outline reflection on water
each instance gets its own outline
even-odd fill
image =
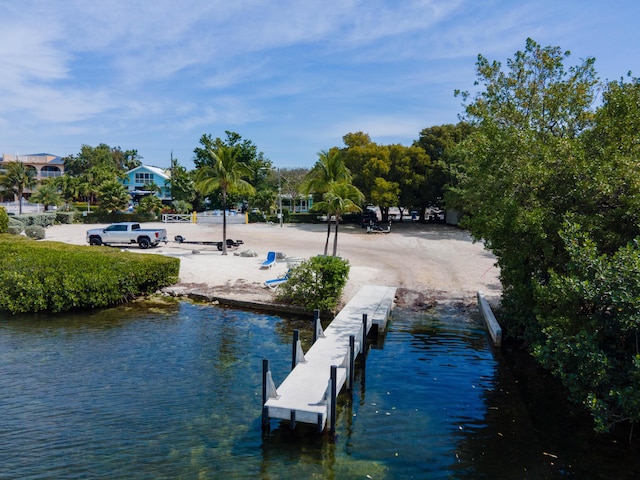
[[[276,385],[282,381],[290,368],[291,330],[298,329],[306,349],[311,336],[311,322],[187,303],[153,307],[134,305],[96,312],[58,316],[9,317],[0,324],[0,479],[19,478],[336,478],[565,478],[581,468],[562,461],[562,451],[548,452],[510,376],[493,353],[474,311],[460,306],[441,307],[433,315],[397,310],[382,347],[371,349],[357,373],[353,395],[340,396],[336,442],[302,427],[294,431],[272,419],[270,433],[261,432],[261,359],[269,358]]]

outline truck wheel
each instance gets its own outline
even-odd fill
[[[98,246],[102,245],[102,242],[100,237],[91,237],[89,241],[89,244],[92,246]]]
[[[138,239],[138,244],[141,249],[147,249],[150,247],[151,243],[149,239],[145,237],[141,237],[143,238]]]

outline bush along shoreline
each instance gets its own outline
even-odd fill
[[[107,307],[123,303],[140,295],[146,295],[178,282],[180,261],[176,258],[153,255],[137,255],[113,249],[97,249],[86,246],[69,245],[57,242],[38,242],[22,236],[0,234],[0,311],[7,311],[12,313],[61,312],[78,309]]]

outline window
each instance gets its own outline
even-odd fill
[[[135,184],[143,184],[145,185],[153,183],[153,175],[152,173],[144,172],[135,173]]]
[[[127,225],[121,225],[115,224],[117,225],[112,225],[106,228],[106,231],[111,231],[109,232],[118,231],[127,231]]]
[[[43,178],[57,177],[61,176],[61,169],[55,166],[45,166],[41,169],[40,173]]]

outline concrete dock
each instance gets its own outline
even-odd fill
[[[299,422],[317,425],[321,432],[334,414],[331,409],[332,403],[335,410],[335,398],[352,374],[353,364],[356,356],[365,351],[367,335],[374,324],[380,333],[386,329],[386,322],[393,307],[396,291],[396,287],[374,286],[364,286],[333,320],[306,353],[299,355],[298,362],[290,373],[276,390],[269,373],[267,382],[272,382],[263,389],[263,423],[273,418],[291,421],[293,427]],[[332,380],[332,367],[335,376]]]

